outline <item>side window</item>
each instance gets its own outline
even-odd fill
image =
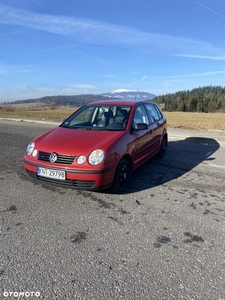
[[[149,125],[149,122],[147,114],[145,109],[143,105],[139,105],[135,110],[134,116],[133,119],[133,128],[135,128],[137,123],[147,123],[145,124]]]
[[[149,103],[145,105],[147,106],[146,107],[149,115],[150,121],[150,123],[153,123],[157,121],[162,118],[161,114],[159,114],[159,110],[157,108],[154,104]]]
[[[164,117],[163,116],[162,113],[158,107],[159,106],[154,105],[154,106],[158,113],[160,117],[160,119]]]

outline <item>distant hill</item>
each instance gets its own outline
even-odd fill
[[[157,96],[152,94],[151,93],[138,91],[133,90],[119,89],[112,92],[100,94],[103,96],[110,97],[110,98],[123,99],[131,100],[133,99],[141,101],[144,100],[152,100],[152,99]]]
[[[41,103],[47,105],[54,103],[57,106],[80,106],[93,101],[106,100],[107,100],[107,97],[99,95],[89,94],[85,94],[81,95],[65,95],[51,96],[47,96],[36,99],[18,100],[13,102],[14,104],[35,103]]]
[[[35,103],[41,103],[47,105],[53,103],[57,106],[80,106],[93,101],[107,100],[118,99],[125,99],[132,100],[130,99],[141,100],[149,100],[154,99],[155,95],[145,92],[140,92],[125,90],[117,90],[115,91],[101,94],[97,95],[93,94],[73,95],[67,95],[49,96],[43,97],[36,99],[18,100],[13,102],[14,104]]]

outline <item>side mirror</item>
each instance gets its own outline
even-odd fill
[[[137,123],[135,126],[134,130],[136,131],[139,130],[147,130],[148,129],[148,125],[145,123]]]

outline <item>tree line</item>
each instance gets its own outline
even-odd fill
[[[208,86],[204,87],[201,87],[190,90],[184,91],[180,91],[172,94],[168,94],[156,97],[152,100],[156,102],[163,108],[164,111],[172,111],[195,112],[225,112],[225,87],[219,86]]]

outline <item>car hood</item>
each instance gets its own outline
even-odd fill
[[[35,145],[37,150],[47,152],[54,152],[62,154],[72,155],[81,154],[88,154],[92,151],[96,149],[100,149],[104,150],[107,145],[115,140],[124,134],[124,131],[114,131],[92,130],[70,129],[68,128],[58,127],[35,139]]]

